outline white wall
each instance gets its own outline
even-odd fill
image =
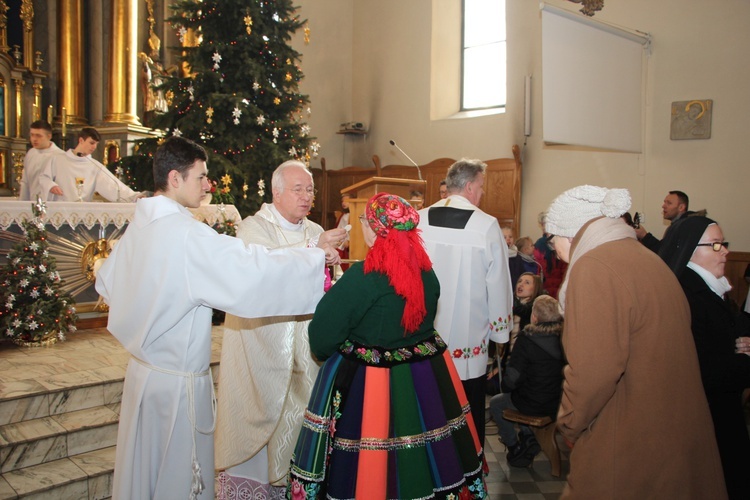
[[[326,157],[326,167],[336,169],[342,167],[342,150],[349,147],[344,136],[336,134],[342,122],[352,121],[352,114],[353,4],[352,0],[302,0],[297,3],[300,7],[298,12],[301,19],[307,19],[310,30],[310,44],[304,44],[304,33],[302,29],[297,32],[292,42],[293,47],[302,54],[301,68],[305,76],[300,85],[300,91],[310,97],[310,114],[306,119],[311,128],[311,133],[321,145],[320,156],[311,160],[312,167],[319,167],[321,157]]]
[[[472,157],[486,159],[511,156],[511,145],[523,143],[523,75],[534,75],[532,102],[532,134],[523,150],[524,167],[521,233],[535,237],[540,234],[535,218],[557,194],[570,187],[584,183],[631,189],[634,211],[646,212],[646,226],[660,237],[664,229],[660,206],[668,190],[678,189],[689,193],[692,209],[707,208],[711,216],[720,222],[734,250],[750,252],[750,236],[745,219],[750,210],[750,164],[750,137],[746,123],[750,115],[750,41],[750,3],[745,0],[706,2],[702,0],[607,0],[595,19],[652,34],[654,47],[648,63],[647,104],[643,155],[548,148],[541,141],[541,20],[538,1],[508,0],[508,106],[505,114],[468,119],[430,120],[432,12],[433,0],[302,0],[302,14],[311,20],[313,42],[304,48],[305,91],[313,98],[313,117],[327,128],[324,132],[315,127],[313,133],[320,137],[329,166],[357,164],[369,165],[371,154],[379,154],[384,164],[407,162],[387,142],[393,138],[416,161],[422,164],[439,157]],[[669,135],[671,101],[714,99],[712,132],[709,140],[671,141]],[[354,119],[366,122],[370,130],[366,138],[346,138],[334,134],[340,122]],[[548,0],[550,4],[575,12],[581,6],[561,0]],[[309,65],[330,66],[323,72]],[[351,81],[335,90],[330,86]]]

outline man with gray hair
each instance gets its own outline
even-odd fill
[[[222,347],[216,434],[216,468],[223,471],[219,477],[223,498],[246,498],[282,498],[291,457],[303,420],[303,416],[318,370],[318,365],[310,353],[307,329],[313,315],[291,316],[273,316],[249,319],[227,314]],[[264,204],[255,215],[245,218],[238,226],[237,235],[246,244],[255,243],[272,249],[287,248],[322,247],[329,254],[335,254],[336,262],[327,261],[328,265],[340,263],[336,249],[346,237],[346,229],[340,228],[324,231],[321,226],[307,219],[315,194],[312,175],[303,162],[291,160],[281,164],[272,175],[273,204]],[[285,286],[295,287],[296,276],[289,276]]]
[[[446,179],[448,196],[429,207],[419,211],[422,234],[426,250],[432,261],[434,270],[440,282],[441,292],[434,327],[447,343],[459,376],[463,384],[482,446],[484,447],[486,370],[489,342],[506,343],[512,328],[512,290],[508,265],[507,247],[497,219],[487,214],[478,208],[483,192],[486,164],[478,160],[460,159],[449,168]]]

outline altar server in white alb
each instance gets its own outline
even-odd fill
[[[216,469],[221,470],[220,483],[222,498],[281,498],[285,495],[286,477],[305,411],[319,368],[310,351],[307,328],[313,315],[275,316],[247,319],[230,314],[226,316],[221,358],[221,374],[219,385],[216,439]],[[306,218],[314,199],[314,187],[312,175],[303,162],[291,160],[281,164],[272,175],[273,203],[263,205],[256,214],[243,220],[238,226],[237,235],[247,244],[252,243],[271,248],[303,248],[321,241],[336,249],[346,237],[346,229],[338,228],[324,232],[322,227]],[[296,276],[288,276],[286,281],[293,290],[296,286]]]
[[[214,498],[214,454],[215,400],[210,369],[212,307],[243,317],[311,314],[323,293],[325,257],[334,262],[338,257],[334,248],[269,250],[255,245],[245,246],[240,239],[220,234],[194,218],[188,208],[197,208],[209,189],[205,149],[186,138],[172,137],[158,148],[153,163],[156,196],[137,201],[134,218],[97,275],[96,288],[110,307],[108,329],[132,355],[126,373],[121,406],[113,489],[115,500]]]
[[[24,158],[23,165],[23,173],[19,190],[19,200],[35,200],[41,191],[38,182],[39,175],[47,160],[54,154],[64,153],[52,140],[52,128],[50,124],[43,120],[37,120],[30,125],[30,142],[32,146],[27,152]]]
[[[468,398],[481,442],[484,446],[486,370],[489,342],[507,343],[512,325],[512,290],[508,266],[507,247],[497,219],[483,212],[478,206],[483,194],[486,164],[478,160],[460,159],[449,168],[446,179],[448,197],[419,212],[422,237],[440,284],[441,293],[434,327],[447,343]]]
[[[89,202],[93,200],[94,192],[111,202],[132,202],[141,197],[141,193],[136,192],[122,182],[103,165],[91,157],[101,139],[100,134],[92,127],[83,127],[78,135],[78,144],[74,149],[70,149],[63,154],[53,155],[46,161],[39,176],[39,187],[42,198],[48,201],[84,201]]]

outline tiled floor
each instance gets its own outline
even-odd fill
[[[492,500],[549,500],[559,498],[565,484],[565,478],[569,470],[569,462],[565,451],[561,446],[562,468],[561,478],[556,478],[551,475],[550,463],[542,452],[538,455],[530,468],[521,469],[508,466],[506,459],[506,448],[500,441],[497,434],[497,428],[493,422],[489,420],[486,430],[485,449],[490,471],[487,481],[488,491]]]
[[[102,382],[122,378],[129,356],[120,345],[104,328],[89,330],[84,330],[69,335],[68,340],[49,347],[37,348],[21,348],[6,342],[0,343],[0,402],[26,395],[39,395],[49,390],[56,391],[82,385],[96,385]],[[567,457],[563,454],[563,473],[560,479],[551,477],[549,463],[542,453],[537,457],[531,469],[517,469],[508,466],[505,457],[506,450],[497,437],[497,429],[490,420],[487,429],[486,454],[490,470],[487,482],[491,499],[556,499],[562,490],[568,469]],[[212,363],[219,362],[223,329],[216,327],[212,347]],[[27,412],[29,408],[17,408],[9,409],[6,405],[5,418],[10,418],[7,413]]]

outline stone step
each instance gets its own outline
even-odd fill
[[[0,500],[10,499],[39,500],[95,500],[111,498],[112,483],[115,455],[115,446],[110,446],[105,448],[16,470],[0,475]]]
[[[119,403],[80,410],[0,426],[0,473],[5,473],[112,446],[116,443],[116,439],[119,414]]]

